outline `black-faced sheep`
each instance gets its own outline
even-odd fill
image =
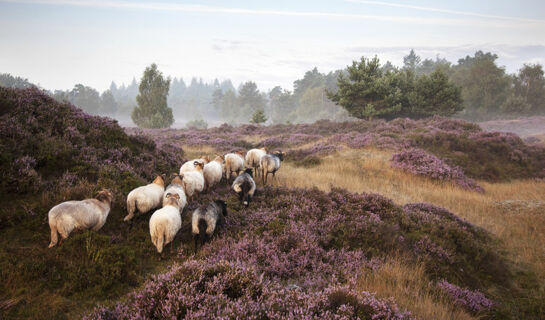
[[[273,178],[275,178],[275,174],[279,169],[284,158],[285,153],[280,151],[276,151],[271,154],[268,154],[262,157],[260,163],[263,184],[267,183],[268,174],[272,172]]]
[[[193,212],[192,217],[192,231],[194,242],[194,250],[197,251],[197,247],[203,245],[207,240],[211,238],[217,228],[224,223],[224,219],[227,214],[227,207],[225,201],[221,200],[217,200],[205,206],[200,207]]]
[[[248,168],[235,179],[232,185],[232,188],[237,195],[239,196],[240,202],[244,204],[244,206],[248,206],[255,193],[256,187],[255,181],[252,176],[252,169]]]

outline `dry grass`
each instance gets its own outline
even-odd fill
[[[372,149],[356,150],[343,150],[335,155],[326,157],[320,165],[310,168],[294,167],[287,162],[278,174],[281,184],[292,187],[316,187],[323,190],[328,190],[332,187],[339,187],[355,192],[365,192],[378,193],[390,198],[399,204],[414,202],[429,202],[446,208],[469,221],[486,229],[502,240],[516,262],[532,265],[539,276],[545,277],[545,186],[544,182],[528,180],[494,184],[479,182],[487,191],[483,194],[464,190],[448,183],[438,183],[426,178],[419,177],[389,167],[390,152]],[[511,203],[505,200],[522,200]]]
[[[429,287],[429,280],[426,276],[423,264],[413,265],[406,265],[402,263],[404,257],[395,257],[384,262],[378,270],[364,273],[358,280],[358,289],[375,292],[378,297],[385,298],[393,297],[400,308],[406,310],[410,310],[412,315],[419,319],[427,320],[444,319],[477,319],[459,308],[455,307],[449,298],[440,294]]]

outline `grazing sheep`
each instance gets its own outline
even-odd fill
[[[206,189],[207,191],[212,187],[221,181],[223,173],[223,168],[224,156],[217,156],[214,160],[206,164],[203,169],[203,173],[206,185]]]
[[[166,206],[167,200],[167,196],[169,193],[172,194],[176,194],[179,196],[178,203],[179,208],[181,213],[186,205],[187,205],[187,200],[185,192],[183,186],[183,182],[180,176],[176,174],[175,173],[176,176],[172,180],[169,186],[164,191],[162,203],[163,207]]]
[[[180,175],[183,173],[193,171],[195,171],[195,168],[194,163],[197,162],[201,163],[204,165],[210,162],[210,160],[209,156],[201,156],[201,158],[197,159],[190,160],[186,162],[181,166],[180,171]]]
[[[203,163],[198,163],[200,162],[194,161],[195,171],[184,172],[181,176],[185,193],[190,200],[194,197],[192,196],[204,191],[205,182],[203,174]]]
[[[223,224],[225,216],[227,216],[227,207],[225,201],[221,200],[217,200],[205,206],[203,206],[195,210],[192,215],[192,231],[194,242],[194,251],[197,251],[198,244],[203,245],[207,240],[211,238],[217,227]]]
[[[224,156],[225,162],[225,175],[227,180],[230,180],[233,172],[235,172],[238,176],[241,171],[243,170],[244,166],[244,152],[240,151],[238,151],[234,153],[229,153]]]
[[[104,189],[93,199],[87,199],[80,201],[70,201],[64,202],[53,207],[48,214],[49,224],[51,231],[51,241],[48,248],[50,248],[56,245],[58,241],[58,234],[62,235],[59,245],[62,244],[62,240],[67,238],[73,230],[91,229],[95,231],[99,230],[105,223],[111,208],[113,199],[113,194],[108,190]]]
[[[137,210],[141,213],[146,213],[153,209],[158,208],[161,204],[164,191],[164,178],[161,176],[157,176],[154,181],[150,184],[136,188],[129,193],[127,197],[127,207],[128,215],[124,219],[124,221],[128,221],[133,218],[136,210]]]
[[[246,167],[250,167],[253,168],[256,175],[257,176],[259,172],[258,168],[259,169],[261,157],[267,154],[267,152],[265,148],[262,148],[258,149],[252,149],[247,152],[245,159],[246,163]]]
[[[181,217],[179,204],[180,198],[177,193],[168,193],[166,196],[166,202],[162,208],[154,212],[150,219],[149,224],[150,232],[152,243],[156,246],[158,253],[162,253],[163,246],[171,242],[171,251],[172,249],[172,242],[175,236],[181,227]]]
[[[248,168],[235,179],[232,185],[232,189],[239,195],[240,202],[243,202],[244,206],[248,206],[255,193],[256,187],[255,181],[253,180],[252,173],[252,169]]]
[[[262,179],[264,186],[267,182],[268,173],[272,173],[274,179],[275,178],[275,174],[279,169],[281,165],[281,161],[283,161],[285,153],[280,151],[276,151],[271,154],[268,154],[262,157],[260,161],[260,165],[262,174]]]

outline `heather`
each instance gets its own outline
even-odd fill
[[[493,306],[493,302],[485,297],[481,292],[462,288],[456,285],[450,283],[445,280],[441,280],[437,282],[437,287],[441,290],[445,291],[452,298],[456,304],[460,305],[472,312],[479,312],[490,308]]]
[[[84,309],[92,306],[97,302],[118,297],[141,283],[147,274],[163,262],[157,261],[151,246],[141,246],[149,239],[148,222],[143,216],[129,225],[121,223],[125,208],[125,195],[132,189],[148,182],[158,174],[170,172],[178,167],[183,153],[180,148],[169,144],[157,144],[147,137],[140,135],[130,136],[112,119],[89,115],[70,104],[58,102],[37,89],[12,89],[0,88],[0,166],[2,178],[0,190],[3,205],[0,211],[0,276],[3,280],[0,284],[0,317],[59,319],[73,318]],[[98,232],[74,232],[59,249],[46,250],[49,239],[48,210],[54,205],[67,200],[93,197],[100,188],[108,188],[115,193],[113,208],[104,227]]]
[[[458,167],[451,167],[443,161],[435,156],[430,154],[423,150],[414,148],[394,154],[391,160],[391,164],[393,167],[402,169],[421,176],[428,177],[435,180],[446,181],[450,181],[459,186],[465,189],[481,192],[485,192],[483,188],[476,184],[474,180],[466,177],[463,171]]]
[[[298,124],[290,125],[282,124],[266,126],[246,125],[235,127],[227,124],[207,129],[188,129],[142,130],[131,128],[125,129],[129,134],[142,133],[159,143],[167,141],[178,146],[210,146],[221,152],[265,146],[270,149],[281,149],[288,152],[287,159],[296,165],[309,166],[316,165],[324,154],[310,154],[313,144],[320,146],[330,145],[330,150],[344,146],[355,149],[370,147],[392,150],[419,148],[438,158],[451,168],[459,167],[468,178],[485,180],[493,182],[527,178],[542,178],[545,173],[545,148],[527,144],[516,135],[511,133],[483,131],[478,125],[464,121],[436,116],[418,120],[400,118],[390,121],[381,120],[337,122],[321,120],[311,124]],[[322,149],[317,146],[316,151]]]
[[[94,319],[120,319],[170,317],[200,318],[206,315],[233,317],[245,317],[255,313],[258,318],[289,318],[295,314],[312,318],[334,317],[344,315],[348,318],[362,318],[375,316],[379,319],[395,319],[409,317],[397,309],[394,302],[379,299],[364,291],[357,291],[354,286],[361,272],[372,272],[392,253],[403,254],[410,261],[422,261],[430,279],[449,281],[484,293],[502,291],[512,286],[511,274],[505,260],[497,252],[497,244],[488,233],[444,209],[428,204],[409,204],[401,208],[388,199],[376,194],[354,194],[337,188],[328,193],[313,189],[265,188],[255,198],[251,208],[242,208],[233,196],[228,199],[228,206],[233,209],[227,218],[226,226],[215,239],[195,254],[189,245],[184,245],[179,252],[182,262],[169,268],[167,272],[150,279],[143,288],[135,291],[125,300],[97,309],[87,317]],[[205,197],[209,199],[228,192],[226,187],[221,187]],[[337,301],[332,309],[332,299]]]
[[[127,192],[129,186],[121,185],[117,186],[117,180],[128,180],[141,182],[151,179],[157,174],[177,166],[183,154],[182,150],[171,145],[159,146],[145,136],[128,136],[114,119],[89,115],[70,104],[56,101],[38,89],[14,89],[0,88],[0,144],[2,181],[0,187],[1,193],[14,193],[35,192],[45,189],[55,188],[64,174],[74,175],[91,182],[108,179],[116,191]]]

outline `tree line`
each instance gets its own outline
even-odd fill
[[[526,64],[515,74],[509,74],[497,63],[498,55],[488,52],[477,51],[474,55],[459,59],[456,65],[442,58],[422,60],[413,50],[403,58],[403,66],[397,67],[387,60],[383,65],[377,57],[369,58],[364,57],[343,69],[325,73],[319,72],[317,68],[307,71],[301,79],[295,80],[292,91],[278,86],[266,92],[260,91],[254,81],[248,81],[235,88],[230,80],[208,82],[195,78],[187,85],[182,78],[165,78],[154,64],[147,68],[139,82],[135,79],[128,85],[119,86],[113,82],[108,90],[101,93],[93,88],[78,83],[72,90],[63,91],[57,90],[49,94],[58,99],[70,101],[89,113],[105,115],[124,120],[131,118],[136,122],[160,111],[164,120],[150,120],[141,126],[170,126],[174,119],[192,120],[187,124],[204,128],[208,121],[221,121],[235,124],[252,122],[287,123],[312,122],[321,119],[346,120],[351,117],[391,119],[397,117],[421,118],[432,115],[453,116],[476,120],[545,114],[545,79],[542,64]],[[6,74],[0,74],[0,86],[25,87],[33,86],[28,80]],[[145,94],[156,96],[156,100],[150,101]]]

